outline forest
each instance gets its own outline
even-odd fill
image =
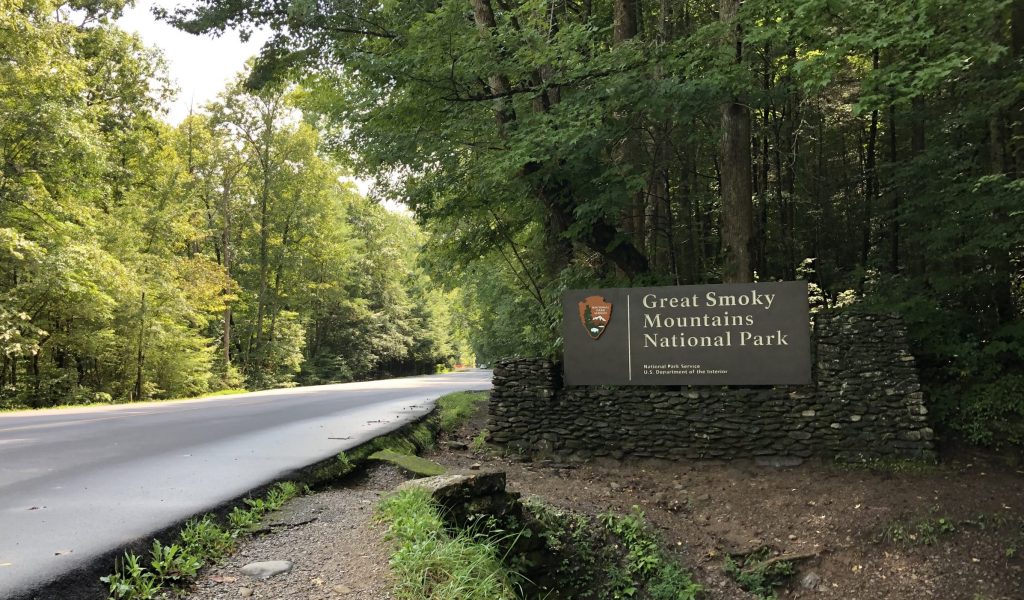
[[[412,220],[368,201],[342,180],[346,170],[326,153],[319,131],[301,118],[295,89],[282,87],[251,91],[236,81],[214,102],[172,127],[160,120],[169,89],[159,55],[113,25],[120,2],[4,2],[0,32],[0,299],[0,405],[30,406],[185,397],[221,390],[253,389],[434,372],[452,365],[468,352],[457,313],[460,295],[436,287],[416,260],[425,237]]]
[[[197,36],[268,28],[273,34],[247,73],[215,103],[174,129],[160,123],[160,58],[109,24],[122,0],[3,0],[0,147],[0,244],[5,396],[45,403],[83,392],[135,398],[239,386],[258,387],[429,370],[472,354],[482,362],[509,355],[559,355],[559,296],[566,288],[808,279],[824,305],[899,313],[909,328],[935,421],[948,434],[995,447],[1024,445],[1024,0],[898,0],[196,0],[160,16]],[[336,183],[339,171],[375,181],[375,199],[402,202],[413,212],[415,225]]]

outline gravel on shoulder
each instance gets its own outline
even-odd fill
[[[260,534],[240,540],[235,553],[219,565],[204,569],[200,574],[193,589],[184,597],[193,600],[222,600],[242,598],[285,600],[379,600],[392,598],[393,581],[388,565],[391,546],[383,539],[385,527],[373,521],[374,511],[380,499],[407,478],[391,465],[371,465],[363,473],[347,478],[341,486],[294,499],[281,511],[267,516]],[[249,563],[278,560],[293,562],[291,571],[263,580],[242,574],[242,568]]]

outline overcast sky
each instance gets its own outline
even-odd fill
[[[151,10],[154,5],[169,9],[190,4],[192,0],[137,0],[136,7],[128,8],[118,24],[121,28],[138,34],[146,45],[159,48],[167,61],[170,77],[179,89],[177,97],[168,107],[167,121],[176,125],[188,115],[191,107],[198,109],[215,98],[243,68],[246,60],[257,54],[270,35],[268,30],[257,30],[244,44],[235,32],[230,31],[219,37],[190,35],[154,18]],[[371,188],[369,182],[361,179],[347,178],[354,183],[362,194],[367,194]],[[408,212],[403,206],[390,202],[383,202],[384,206],[393,211]]]
[[[247,43],[242,43],[236,33],[228,32],[218,38],[207,36],[196,36],[180,31],[165,23],[156,20],[150,11],[154,5],[170,9],[179,6],[191,4],[191,0],[138,0],[135,7],[128,8],[117,24],[125,30],[138,33],[144,43],[161,49],[168,64],[170,77],[179,88],[178,96],[169,108],[167,120],[173,124],[180,123],[189,112],[190,106],[200,107],[215,98],[243,67],[248,58],[258,53],[263,43],[270,35],[265,31],[256,31]]]

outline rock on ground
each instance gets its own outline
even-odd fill
[[[373,512],[380,498],[406,479],[396,467],[381,465],[348,479],[345,486],[298,498],[287,504],[285,519],[268,514],[269,533],[241,540],[235,553],[222,564],[202,571],[195,586],[186,597],[191,600],[232,600],[242,597],[267,600],[384,600],[392,598],[393,580],[388,567],[391,545],[383,539],[384,527],[373,522]],[[286,559],[293,564],[291,570],[268,579],[240,579],[243,566],[270,558]]]
[[[289,572],[292,568],[293,564],[289,561],[281,560],[274,560],[270,561],[264,561],[251,563],[244,566],[240,570],[242,574],[258,579],[268,579],[276,575]]]

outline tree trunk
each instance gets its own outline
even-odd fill
[[[723,269],[721,278],[725,282],[753,282],[752,258],[751,254],[753,208],[752,203],[751,127],[749,109],[734,97],[723,104],[721,110],[720,170],[721,174]],[[742,45],[738,29],[732,25],[736,19],[741,0],[720,0],[720,17],[722,22],[730,25],[729,45],[734,47],[737,63],[742,57]]]
[[[860,263],[866,269],[868,264],[871,247],[871,240],[873,213],[873,207],[876,200],[878,184],[876,169],[876,159],[879,115],[877,109],[872,111],[869,126],[864,166],[863,199],[863,215]],[[879,66],[879,53],[876,49],[873,53],[873,68],[877,70]]]
[[[575,220],[576,203],[572,185],[566,180],[556,177],[539,177],[542,181],[534,186],[534,193],[548,213],[548,250],[547,258],[549,274],[556,275],[571,261],[572,245],[565,235]],[[648,271],[647,260],[634,244],[622,241],[619,230],[603,218],[599,218],[587,230],[579,235],[579,240],[609,260],[631,278]],[[498,73],[488,76],[488,86],[492,94],[500,97],[496,100],[495,113],[500,135],[504,136],[508,127],[517,119],[510,99],[511,85],[503,74]],[[483,36],[489,36],[497,25],[490,0],[470,0],[474,15],[474,21]],[[523,165],[519,176],[529,177],[543,170],[545,165],[538,162],[531,162]]]
[[[671,208],[668,196],[669,192],[669,173],[663,159],[665,142],[659,134],[652,142],[653,162],[646,184],[646,239],[645,244],[651,271],[659,274],[664,272],[675,273],[675,267],[672,263],[671,249],[673,242],[671,223]]]
[[[223,223],[221,235],[221,245],[223,249],[223,266],[226,274],[231,277],[232,258],[230,248],[230,231],[231,225],[230,194],[232,178],[224,183],[222,191],[222,219]],[[231,363],[231,305],[226,303],[223,315],[223,329],[222,348],[224,364],[224,372],[226,376],[229,372]]]
[[[614,0],[614,13],[613,44],[619,44],[635,37],[638,31],[637,22],[637,0]]]
[[[991,306],[994,310],[995,323],[1001,323],[1013,318],[1015,311],[1013,296],[1014,278],[1014,268],[1011,256],[1012,248],[1008,241],[992,249],[984,268],[992,272]],[[990,139],[990,173],[1004,175],[1009,179],[1014,179],[1016,174],[1016,161],[1012,138],[1015,127],[1013,122],[1020,119],[1019,115],[1012,115],[1005,111],[994,111],[989,121]],[[1007,42],[1010,48],[1009,55],[1000,62],[1003,69],[1013,69],[1018,63],[1021,56],[1024,34],[1019,30],[1024,24],[1020,0],[1011,7],[1009,27],[1007,31],[1005,18],[1001,15],[994,24],[993,39]],[[1004,227],[1009,217],[1006,207],[996,207],[991,216],[994,228]]]
[[[911,102],[911,154],[914,158],[920,156],[925,150],[926,145],[925,122],[925,111],[926,107],[924,98],[916,95]]]
[[[785,278],[791,280],[795,279],[799,259],[797,253],[799,246],[797,212],[796,174],[795,167],[799,153],[799,137],[797,133],[799,127],[801,101],[798,90],[793,86],[791,73],[787,70],[782,79],[782,86],[788,92],[783,109],[780,138],[783,149],[780,179],[783,196],[783,209],[788,227],[783,230],[782,234],[785,257],[785,264],[781,272]],[[797,50],[791,47],[787,52],[791,65],[797,61]]]
[[[280,310],[279,301],[287,249],[291,226],[292,213],[289,213],[286,218],[282,234],[281,249],[275,271],[275,280],[272,298],[273,298],[273,305],[271,308],[271,320],[268,335],[268,339],[273,340],[276,326],[276,320]],[[301,203],[301,190],[296,198],[296,202]]]
[[[133,400],[141,400],[143,392],[144,366],[145,356],[144,346],[145,340],[146,297],[145,292],[142,292],[140,306],[140,320],[137,357],[136,366],[136,380],[134,386]]]
[[[261,348],[263,337],[263,325],[267,298],[269,261],[268,253],[270,180],[269,163],[269,147],[265,147],[263,163],[263,178],[260,199],[259,279],[258,286],[257,311],[257,321],[255,331],[255,342],[250,346],[249,356],[250,360],[254,350],[258,354]]]
[[[890,193],[889,220],[888,224],[889,232],[889,272],[895,274],[899,272],[900,250],[900,222],[900,191],[898,186],[890,184]],[[896,127],[895,106],[890,105],[888,112],[888,132],[889,160],[890,165],[896,166],[898,158],[898,147],[896,133]]]
[[[490,36],[493,30],[497,26],[490,0],[470,0],[474,11],[474,21],[483,36]],[[504,133],[506,126],[516,119],[510,97],[500,97],[495,100],[495,116],[500,132]],[[502,74],[491,74],[488,79],[488,85],[492,94],[496,96],[502,96],[509,93],[510,85],[506,76]]]
[[[647,195],[645,190],[638,190],[631,199],[626,211],[624,229],[629,233],[634,244],[638,249],[643,249],[648,240],[646,229],[647,206]],[[637,34],[637,0],[614,0],[613,9],[613,32],[612,43],[617,46],[634,38]],[[636,115],[620,115],[615,118],[626,122],[626,132],[616,159],[619,163],[634,168],[638,167],[642,144],[638,138],[636,123],[637,119]],[[648,256],[652,255],[649,251]]]
[[[660,0],[659,7],[659,34],[662,41],[668,41],[674,38],[673,6],[674,4],[672,0]]]
[[[1013,158],[1012,162],[1013,168],[1011,177],[1016,179],[1024,176],[1024,93],[1018,94],[1016,103],[1012,111],[1012,120]],[[1012,64],[1019,65],[1024,57],[1024,0],[1015,0],[1011,7],[1010,55],[1012,60]]]
[[[768,246],[770,219],[769,186],[770,164],[769,153],[770,145],[767,133],[770,121],[768,107],[761,111],[760,137],[759,144],[755,142],[759,149],[758,162],[753,180],[752,195],[758,199],[757,210],[757,217],[754,225],[753,234],[756,241],[752,262],[756,270],[760,273],[768,273],[769,251]],[[768,90],[767,71],[765,77],[765,90]]]

